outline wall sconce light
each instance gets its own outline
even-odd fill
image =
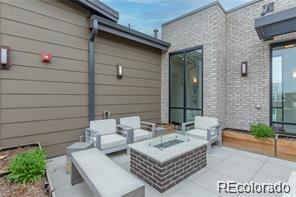
[[[248,63],[249,62],[245,61],[241,63],[241,75],[242,77],[246,77],[248,74]]]
[[[294,46],[293,42],[292,44],[283,45],[285,46],[283,47],[287,49],[288,48],[293,48]]]
[[[104,111],[103,114],[103,119],[109,119],[111,116],[111,112],[109,111]]]
[[[256,109],[259,110],[262,108],[261,104],[256,104]]]
[[[1,65],[0,70],[9,70],[10,66],[11,68],[9,55],[10,53],[10,48],[6,46],[1,46],[0,49],[1,53],[0,58]]]
[[[120,64],[118,64],[117,67],[117,77],[118,79],[122,79],[123,77],[123,66]]]
[[[192,82],[194,85],[197,84],[198,80],[197,82],[197,77],[195,76],[192,77]]]
[[[296,78],[296,71],[294,71],[292,75],[293,78]]]

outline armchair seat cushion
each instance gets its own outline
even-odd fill
[[[153,137],[152,134],[153,133],[142,129],[135,129],[134,132],[134,141],[136,142],[145,140],[150,139]]]
[[[101,138],[101,143],[102,143],[101,147],[103,150],[106,149],[122,145],[126,144],[126,138],[118,134],[110,134],[106,135],[102,135]],[[92,140],[95,141],[96,141],[96,137],[93,137]]]
[[[207,131],[205,130],[197,129],[193,129],[191,130],[187,132],[186,132],[189,136],[200,139],[207,140]],[[218,137],[216,132],[212,131],[211,134],[212,135],[211,139],[213,139]]]
[[[135,129],[134,132],[134,142],[137,142],[145,140],[150,139],[153,137],[152,132],[147,131],[142,129]],[[125,132],[124,132],[125,134],[127,133]]]

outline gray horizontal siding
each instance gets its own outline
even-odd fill
[[[63,153],[65,146],[77,140],[79,136],[83,133],[83,129],[88,125],[87,110],[87,49],[87,39],[82,37],[88,36],[88,29],[79,25],[71,23],[68,21],[56,19],[43,15],[42,5],[49,6],[40,1],[19,1],[11,0],[1,4],[1,44],[10,46],[12,50],[11,56],[12,62],[12,69],[8,71],[0,71],[0,124],[0,144],[1,146],[38,141],[49,151],[49,156],[55,156]],[[52,64],[41,64],[39,52],[45,50],[53,52],[54,56]],[[63,10],[50,5],[51,9],[47,7],[50,13],[61,18],[66,12]],[[80,15],[77,15],[75,21],[77,21],[77,17],[87,22],[87,19]],[[40,12],[38,13],[34,6],[37,6]],[[41,27],[34,23],[43,23]],[[70,35],[66,32],[72,32],[74,35]],[[79,38],[74,34],[80,34]],[[66,30],[63,32],[58,32],[61,30]],[[56,28],[60,25],[61,28]],[[52,27],[52,30],[47,27]]]
[[[65,147],[78,140],[79,135],[83,134],[84,128],[88,126],[88,38],[89,34],[87,12],[71,2],[54,0],[0,0],[1,11],[0,16],[0,36],[1,44],[11,46],[12,69],[8,71],[0,71],[0,146],[4,146],[39,141],[46,149],[51,157],[64,154]],[[113,118],[136,115],[140,115],[143,120],[155,122],[159,122],[160,118],[160,51],[110,35],[100,32],[96,42],[96,71],[95,88],[96,92],[95,105],[96,119],[102,119],[103,111],[110,111]],[[40,52],[45,50],[53,52],[52,64],[40,64]],[[122,64],[124,68],[124,76],[123,80],[116,79],[116,64]]]

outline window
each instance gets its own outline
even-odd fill
[[[170,54],[170,79],[169,100],[170,98],[169,110],[170,122],[176,124],[181,124],[185,122],[194,120],[194,117],[198,115],[202,115],[203,95],[202,96],[203,88],[203,57],[202,48],[195,49],[187,50]]]
[[[271,51],[272,55],[271,68],[272,71],[271,74],[271,122],[272,126],[282,133],[296,134],[296,42],[290,42],[286,44],[281,44],[273,45]]]

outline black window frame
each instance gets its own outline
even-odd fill
[[[198,45],[198,46],[187,48],[180,50],[174,51],[169,53],[169,85],[168,92],[169,102],[168,107],[169,123],[172,123],[171,121],[171,109],[179,109],[183,110],[183,122],[187,121],[186,120],[186,110],[192,110],[201,111],[201,116],[203,116],[204,111],[203,113],[204,104],[203,100],[204,94],[204,49],[203,45]],[[186,108],[186,83],[184,83],[184,92],[183,96],[184,102],[184,107],[171,107],[171,56],[178,54],[182,54],[183,52],[184,61],[186,58],[186,53],[191,52],[196,50],[201,50],[202,56],[202,69],[201,67],[202,78],[201,89],[202,87],[201,95],[202,93],[201,100],[201,108]],[[185,61],[184,68],[184,73],[186,73],[187,64]],[[184,81],[186,78],[186,74],[184,74]],[[174,124],[178,125],[177,123],[173,123]]]
[[[273,49],[277,47],[279,47],[290,44],[296,44],[296,39],[293,39],[291,40],[280,42],[270,44],[270,68],[269,83],[270,87],[269,94],[269,122],[271,127],[273,127],[273,124],[291,125],[296,126],[296,123],[293,123],[273,121],[272,116],[272,110],[279,107],[273,107],[273,98],[272,100],[273,92],[272,76],[273,68],[272,60],[273,58]],[[278,130],[277,129],[276,133],[279,134],[291,135],[296,136],[296,134],[295,133],[291,133]],[[284,113],[283,111],[282,113]]]

